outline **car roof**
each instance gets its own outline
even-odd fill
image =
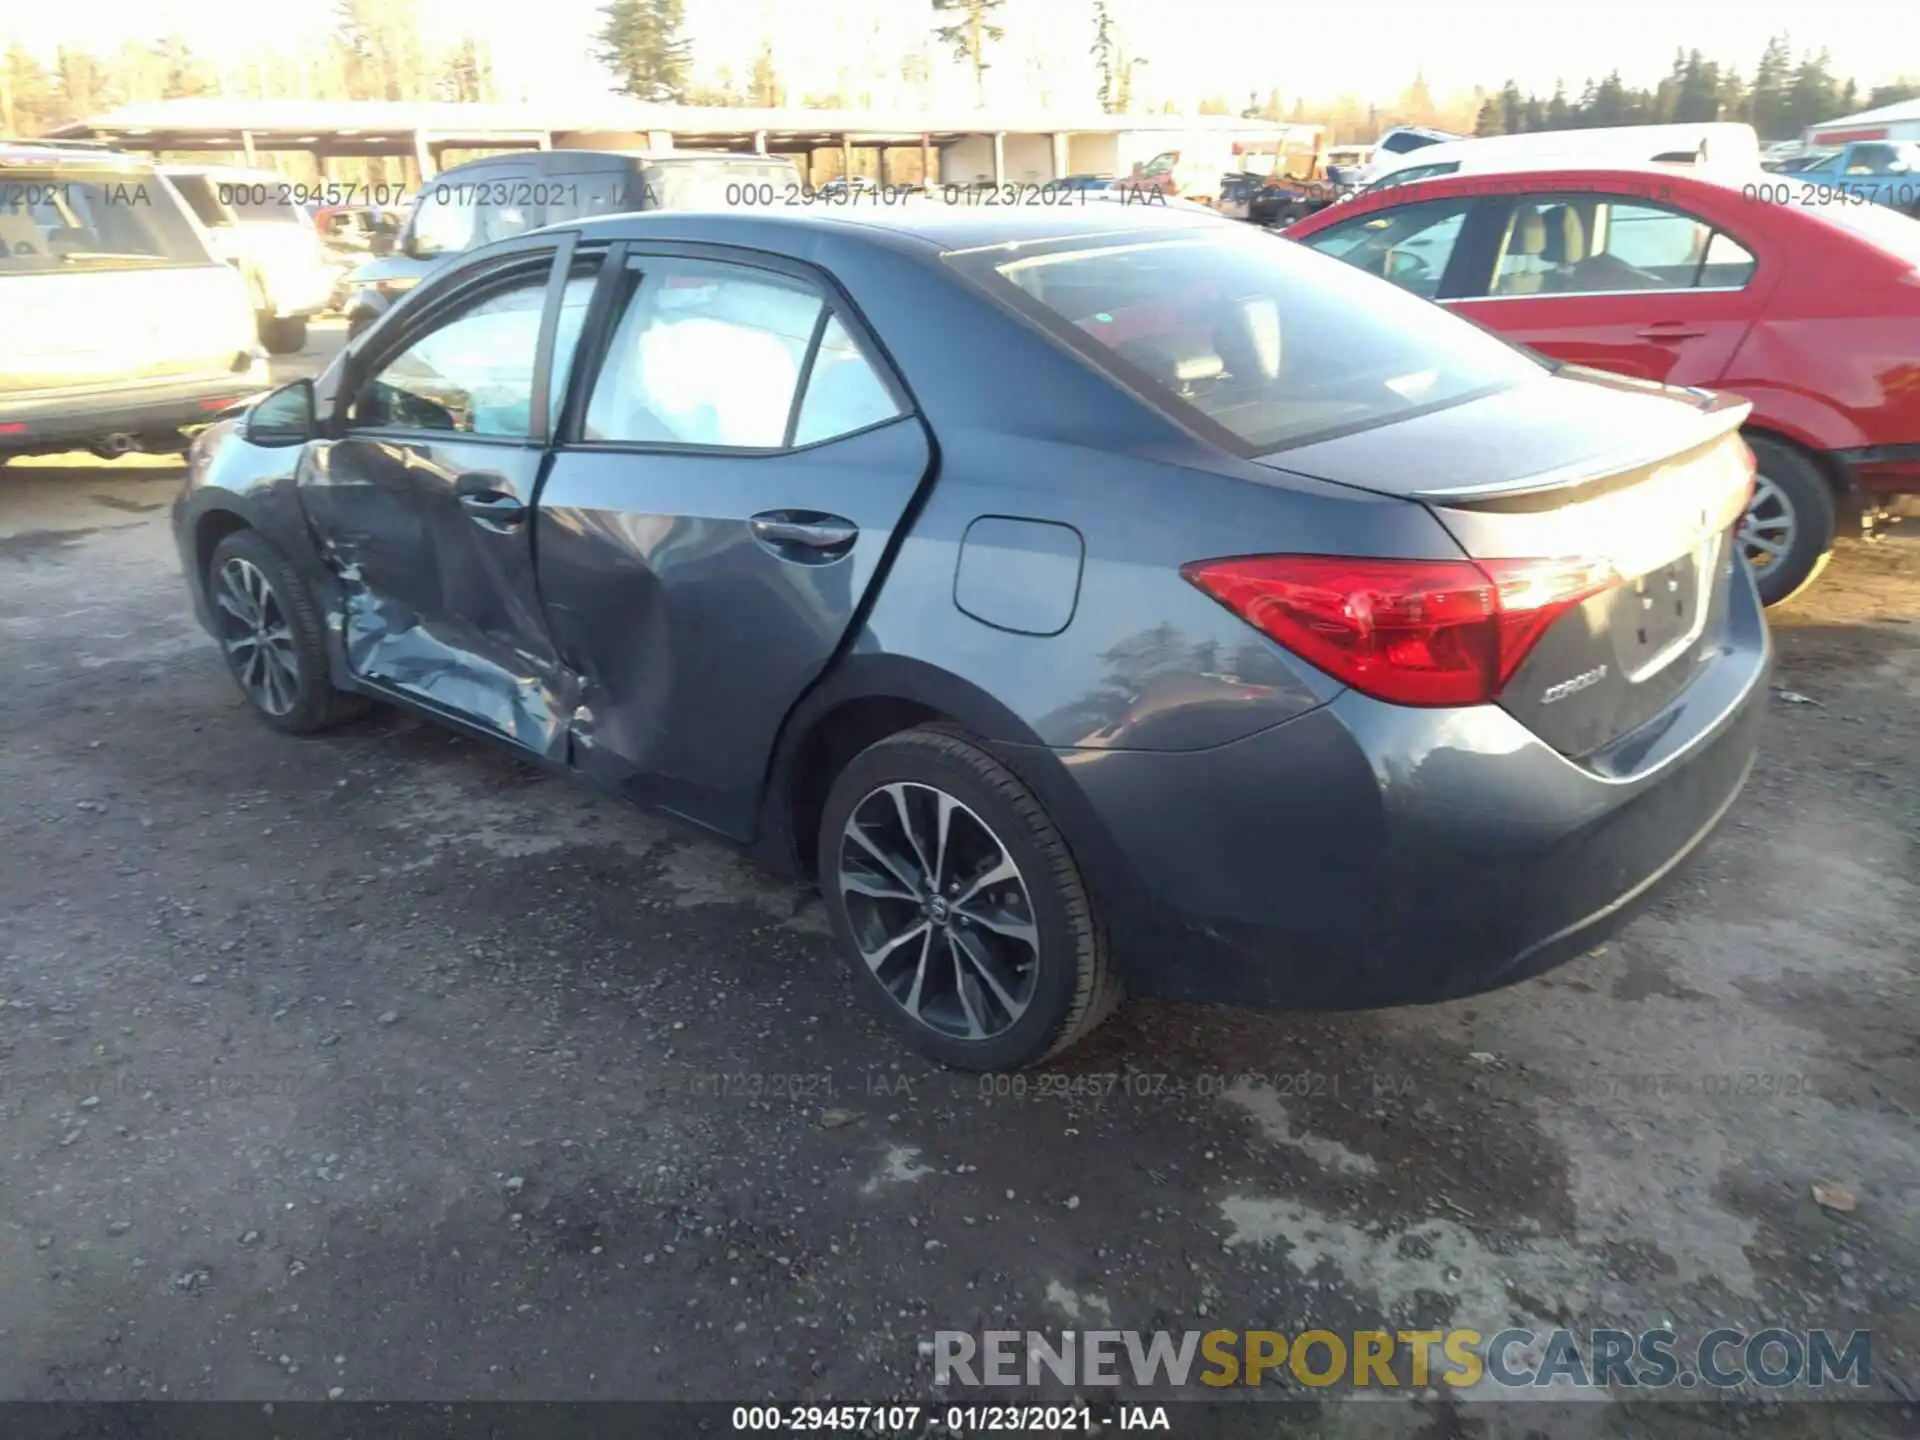
[[[287,177],[269,168],[200,163],[166,163],[159,166],[161,173],[169,175],[214,175],[242,177],[274,184],[290,183]]]
[[[663,148],[610,150],[562,149],[510,151],[484,156],[441,171],[434,179],[480,167],[498,167],[508,165],[532,166],[537,169],[552,169],[564,166],[571,172],[601,169],[611,170],[631,168],[636,163],[671,163],[695,161],[719,161],[793,164],[788,157],[752,151],[723,151]]]
[[[149,157],[73,142],[42,142],[31,140],[0,140],[0,160],[10,164],[57,165],[90,165],[118,171],[133,169],[149,171],[155,168]]]
[[[649,211],[563,224],[553,228],[575,230],[592,239],[702,240],[779,251],[807,245],[812,238],[828,233],[892,248],[945,252],[1073,239],[1184,231],[1234,224],[1200,207],[1185,211],[1164,203],[1079,203],[1002,207],[927,200],[880,204]]]

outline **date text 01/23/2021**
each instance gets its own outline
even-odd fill
[[[735,1432],[787,1435],[833,1433],[902,1438],[927,1434],[1092,1434],[1104,1431],[1171,1431],[1167,1406],[1111,1403],[1098,1405],[955,1405],[942,1408],[917,1405],[745,1405],[732,1408],[731,1429]]]

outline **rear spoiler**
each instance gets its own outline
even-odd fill
[[[1651,470],[1676,458],[1673,451],[1623,450],[1517,480],[1481,486],[1467,486],[1411,492],[1407,498],[1423,503],[1459,509],[1516,513],[1547,509],[1593,499],[1642,482]],[[1647,388],[1690,401],[1708,423],[1694,446],[1684,453],[1694,455],[1704,453],[1739,431],[1751,414],[1752,403],[1725,393],[1625,380],[1625,388]],[[1619,382],[1624,378],[1568,365],[1565,369]]]

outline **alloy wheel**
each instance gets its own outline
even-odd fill
[[[975,1042],[1001,1035],[1019,1021],[1033,1000],[1039,969],[1039,937],[1031,895],[1017,864],[990,825],[961,801],[934,786],[904,781],[875,788],[853,808],[842,831],[836,881],[856,945],[881,987],[913,1020],[942,1035]]]
[[[1739,540],[1751,565],[1757,570],[1782,563],[1791,550],[1795,539],[1796,523],[1793,509],[1782,490],[1764,474],[1756,475],[1755,490],[1739,529]]]
[[[234,673],[247,696],[264,712],[277,718],[291,713],[300,697],[300,666],[291,628],[268,579],[256,565],[241,557],[228,558],[220,570],[214,596],[221,627],[221,640]]]

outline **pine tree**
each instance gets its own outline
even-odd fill
[[[657,103],[679,103],[686,94],[691,46],[681,33],[684,20],[683,0],[612,0],[600,10],[604,20],[596,36],[595,58],[614,72],[617,92]]]
[[[1005,0],[931,0],[936,13],[952,12],[958,17],[950,23],[936,27],[935,33],[954,53],[957,59],[970,66],[974,76],[977,103],[985,107],[985,75],[990,66],[986,58],[987,46],[1005,39],[1005,29],[992,21],[992,15],[1000,9]]]

